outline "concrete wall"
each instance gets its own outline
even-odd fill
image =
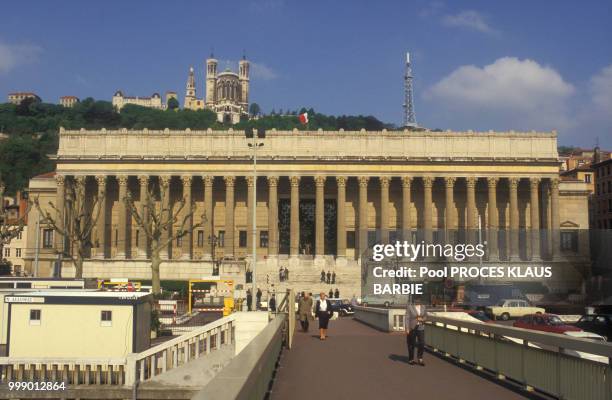
[[[268,312],[238,312],[233,314],[236,318],[235,339],[235,345],[236,355],[240,353],[252,339],[259,334],[269,323],[269,317]]]

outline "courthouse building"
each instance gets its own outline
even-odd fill
[[[342,293],[350,297],[360,287],[360,266],[367,258],[369,245],[401,239],[439,242],[476,241],[479,222],[488,245],[485,262],[530,265],[570,261],[572,268],[557,273],[558,280],[578,284],[588,265],[588,235],[581,233],[588,229],[588,191],[584,181],[560,180],[556,133],[389,131],[267,131],[257,151],[257,194],[254,190],[252,149],[243,131],[99,130],[60,130],[56,173],[31,179],[29,196],[40,196],[43,206],[51,201],[63,210],[69,208],[65,196],[67,185],[85,185],[87,196],[101,194],[103,209],[92,239],[94,245],[84,267],[84,277],[112,278],[121,277],[145,279],[150,277],[147,243],[122,200],[130,192],[135,199],[144,201],[149,188],[169,187],[161,202],[171,207],[183,197],[194,213],[193,221],[203,225],[168,247],[161,269],[162,279],[190,279],[212,274],[212,260],[240,260],[246,268],[252,268],[251,247],[257,246],[257,276],[260,283],[276,281],[280,265],[291,270],[290,285],[315,291],[321,271],[335,270]],[[60,243],[43,225],[39,266],[40,274],[52,274],[55,255],[50,247]],[[27,267],[32,270],[34,242],[28,237]],[[252,211],[256,208],[256,242],[252,243]],[[64,261],[63,276],[73,272],[69,262]]]

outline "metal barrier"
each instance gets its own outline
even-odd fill
[[[281,313],[287,316],[284,328],[285,334],[285,343],[287,348],[291,349],[292,345],[295,328],[296,316],[295,303],[294,301],[295,297],[293,289],[287,289],[286,293],[285,293],[283,298],[279,302],[277,309],[277,314]]]
[[[400,331],[404,331],[404,323],[405,309],[379,308],[358,306],[354,306],[355,313],[354,318],[377,329],[387,332]]]
[[[487,324],[442,317],[430,316],[427,323],[426,333],[426,343],[435,351],[440,351],[457,359],[462,363],[466,362],[478,369],[485,369],[494,373],[501,379],[507,378],[520,383],[528,390],[534,389],[556,397],[570,400],[575,399],[612,400],[612,344],[582,339],[571,338],[566,336],[492,324]],[[566,354],[569,350],[607,358],[608,364]]]
[[[259,400],[265,398],[270,383],[272,379],[278,358],[285,340],[285,328],[288,318],[286,314],[278,313],[266,327],[201,390],[191,399],[206,400],[210,399],[221,400],[234,400],[255,399]]]
[[[177,367],[219,348],[224,345],[234,344],[235,336],[235,316],[230,315],[185,334],[139,353],[128,355],[125,381],[126,385],[131,386],[137,381],[144,382],[166,371]]]

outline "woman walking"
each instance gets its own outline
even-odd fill
[[[326,340],[326,335],[328,327],[329,320],[332,314],[331,304],[326,298],[326,294],[322,292],[320,295],[320,300],[317,301],[316,305],[315,314],[319,321],[319,326],[320,340]]]

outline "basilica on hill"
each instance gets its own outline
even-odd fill
[[[212,54],[206,61],[206,83],[205,100],[196,96],[197,90],[194,67],[190,67],[189,74],[186,86],[186,92],[184,104],[184,108],[193,110],[208,109],[213,111],[217,114],[217,118],[219,122],[231,124],[237,124],[242,116],[248,116],[249,76],[250,63],[244,56],[239,62],[237,73],[227,68],[222,72],[218,73],[218,61]]]

